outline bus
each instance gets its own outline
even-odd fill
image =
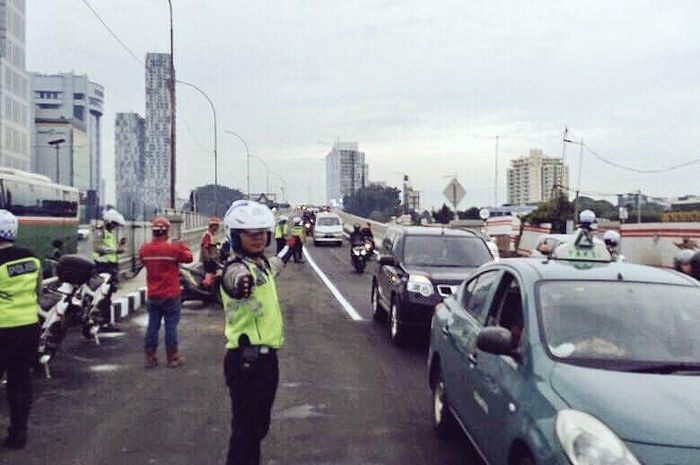
[[[56,240],[63,242],[62,253],[76,253],[79,221],[78,213],[79,205],[79,191],[75,188],[53,183],[48,177],[19,170],[0,167],[0,208],[8,210],[16,216],[20,224],[17,245],[32,250],[41,261],[45,276],[49,275],[52,268],[47,259],[51,256],[53,249],[52,243]]]

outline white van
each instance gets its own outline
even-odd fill
[[[338,215],[331,213],[319,213],[316,218],[316,222],[313,234],[314,246],[323,243],[332,243],[342,247],[344,237],[344,233],[342,221]]]

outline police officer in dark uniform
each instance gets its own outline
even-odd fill
[[[38,293],[42,286],[40,262],[32,251],[14,246],[17,237],[18,227],[17,218],[7,210],[0,210],[0,377],[7,375],[7,388],[6,392],[10,413],[10,421],[9,434],[3,444],[6,448],[21,449],[26,445],[28,419],[32,397],[32,387],[30,369],[36,356],[39,336],[38,313]]]

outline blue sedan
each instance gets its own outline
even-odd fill
[[[439,435],[449,435],[461,428],[489,465],[700,465],[700,284],[689,277],[674,272],[631,264],[570,261],[548,259],[507,259],[481,267],[461,285],[458,292],[437,306],[432,322],[428,363],[429,383],[433,393],[434,428]]]

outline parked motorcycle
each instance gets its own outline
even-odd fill
[[[222,305],[219,289],[219,283],[222,266],[217,263],[219,270],[213,275],[214,279],[209,282],[205,279],[207,276],[201,263],[195,266],[189,267],[183,265],[179,267],[180,273],[181,297],[182,302],[194,300],[201,301],[204,305],[211,304]]]
[[[90,307],[86,305],[85,294],[88,283],[93,274],[95,265],[93,261],[76,255],[64,255],[58,262],[56,269],[59,280],[59,287],[44,287],[44,293],[40,299],[39,321],[41,326],[37,356],[37,361],[43,368],[47,378],[51,378],[49,366],[70,328],[80,326],[84,337],[92,339],[99,345],[99,324],[91,316]]]

